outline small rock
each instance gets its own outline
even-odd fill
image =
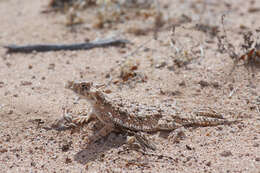
[[[151,50],[151,49],[146,47],[146,48],[143,49],[144,52],[147,52]]]
[[[8,68],[11,67],[12,64],[8,62],[6,64]]]
[[[160,90],[160,94],[165,95],[174,96],[178,96],[182,95],[182,92],[178,91],[179,90],[173,91],[169,91],[171,90],[163,91],[161,88]]]
[[[181,92],[177,90],[175,91],[170,92],[168,93],[172,96],[178,96],[182,95],[182,92]]]
[[[0,153],[4,153],[8,151],[7,149],[2,149],[4,148],[0,149]]]
[[[185,88],[186,84],[185,81],[181,81],[183,82],[179,83],[179,86],[184,86]]]
[[[220,84],[217,82],[213,82],[211,83],[213,87],[217,89],[220,88]]]
[[[211,166],[211,162],[210,161],[205,164],[209,167]]]
[[[48,70],[49,69],[50,70],[54,70],[55,69],[55,65],[56,64],[53,63],[49,64]]]
[[[231,92],[234,88],[233,84],[229,84],[228,86]]]
[[[154,67],[157,68],[162,68],[166,66],[168,64],[164,61],[163,61],[159,63]]]
[[[105,76],[105,78],[110,78],[110,74],[108,72]]]
[[[4,85],[4,82],[0,81],[0,87],[1,89]]]
[[[173,65],[169,65],[171,66],[167,66],[167,69],[170,71],[174,71],[175,69]]]
[[[36,164],[33,160],[31,163],[31,166],[35,167],[36,165]]]
[[[33,85],[32,84],[32,82],[28,81],[21,81],[20,85],[23,86]]]
[[[10,114],[8,115],[13,114],[13,110],[9,110],[7,114]]]
[[[61,149],[62,149],[63,152],[67,152],[71,146],[71,143],[64,142],[66,143],[64,144],[63,144]]]
[[[32,69],[34,67],[30,64],[28,67],[28,69]]]
[[[207,87],[210,85],[207,81],[202,80],[197,83],[200,84],[202,88]]]
[[[107,89],[103,91],[107,94],[109,94],[113,92],[109,89]]]
[[[188,145],[186,145],[186,149],[191,150],[193,149]]]
[[[260,103],[260,96],[258,96],[256,100],[257,103]]]
[[[67,157],[65,160],[65,163],[68,164],[72,162],[72,160],[71,159]]]
[[[221,156],[226,157],[232,156],[232,155],[231,151],[222,151],[224,152],[220,153]]]

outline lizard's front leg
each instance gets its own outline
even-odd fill
[[[86,123],[91,119],[95,117],[96,117],[95,113],[92,108],[91,111],[86,115],[81,115],[77,117],[74,118],[71,113],[67,113],[69,112],[65,109],[63,109],[63,117],[58,120],[56,120],[52,126],[57,129],[64,130],[72,127],[76,127],[81,124]]]
[[[93,109],[93,107],[87,115],[81,115],[75,118],[72,118],[71,121],[72,123],[77,124],[81,124],[88,123],[90,119],[94,118],[96,117],[95,112]]]

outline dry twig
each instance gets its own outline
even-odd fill
[[[102,40],[91,42],[86,43],[70,44],[62,44],[58,45],[52,44],[45,44],[27,45],[23,46],[11,45],[4,46],[4,48],[7,48],[7,53],[30,53],[34,51],[41,52],[53,51],[68,50],[86,50],[99,47],[116,46],[128,43],[131,43],[127,40],[123,39],[105,39],[107,40]]]

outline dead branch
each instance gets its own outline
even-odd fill
[[[54,44],[43,44],[27,45],[23,46],[13,45],[8,45],[3,47],[7,49],[7,53],[30,53],[34,51],[41,52],[53,51],[68,50],[72,51],[73,50],[86,50],[99,47],[118,46],[123,44],[130,43],[128,40],[124,39],[104,39],[106,40],[102,40],[84,43],[70,44],[62,44],[58,45]]]

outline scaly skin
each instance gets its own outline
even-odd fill
[[[92,108],[90,112],[85,116],[81,116],[77,118],[70,120],[75,124],[81,124],[87,122],[92,118],[95,117],[103,123],[104,127],[100,130],[98,134],[98,138],[105,136],[113,130],[117,130],[130,131],[135,134],[138,132],[148,132],[167,131],[171,131],[181,127],[198,126],[196,127],[214,126],[226,124],[231,124],[237,121],[230,121],[226,120],[219,114],[213,111],[197,111],[190,117],[185,116],[181,116],[181,114],[177,114],[172,116],[172,122],[168,123],[163,123],[159,120],[163,117],[159,113],[152,116],[140,116],[134,115],[123,110],[107,98],[106,94],[101,90],[102,85],[96,85],[91,82],[76,82],[72,81],[67,84],[66,88],[70,89],[76,93],[80,96],[88,100],[91,104]]]

